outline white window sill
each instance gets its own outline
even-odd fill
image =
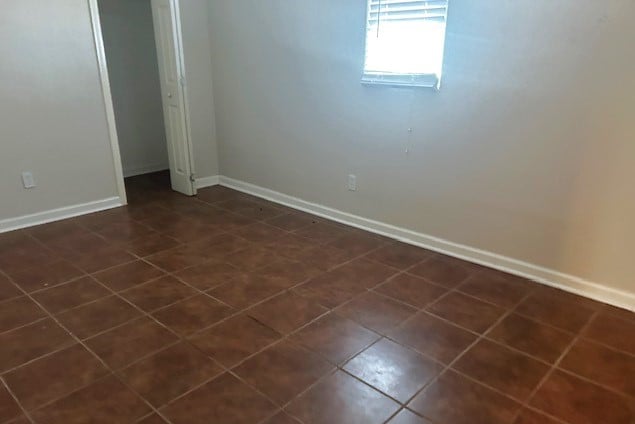
[[[428,84],[406,83],[401,83],[382,81],[372,80],[368,80],[362,79],[361,82],[362,85],[371,87],[373,86],[382,87],[405,88],[428,89],[436,91],[439,91],[439,88],[437,84]]]
[[[417,88],[432,89],[438,92],[439,86],[439,78],[435,75],[407,75],[373,74],[365,74],[361,80],[362,85],[371,86],[384,86],[402,88]]]

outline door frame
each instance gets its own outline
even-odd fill
[[[113,102],[105,48],[98,4],[98,0],[87,0],[89,9],[102,92],[113,160],[117,190],[122,205],[127,205],[127,199],[119,141]],[[175,21],[173,36],[179,66],[185,82],[182,86],[183,106],[185,117],[186,143],[185,148],[188,153],[191,174],[195,175],[193,151],[191,132],[189,103],[185,73],[186,75],[180,8],[180,0],[171,0],[174,7]],[[196,184],[192,182],[194,193],[196,193]]]

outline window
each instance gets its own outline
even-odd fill
[[[448,0],[368,0],[365,67],[362,83],[381,84],[402,86],[439,87],[442,70]]]

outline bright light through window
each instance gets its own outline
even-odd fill
[[[448,0],[369,0],[366,42],[366,55],[363,81],[367,83],[432,87],[438,87],[442,72]]]

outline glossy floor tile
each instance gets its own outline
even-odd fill
[[[520,408],[520,404],[505,396],[491,389],[477,383],[452,371],[448,371],[433,383],[417,395],[408,406],[412,410],[432,420],[431,422],[461,424],[494,424],[511,423]]]
[[[316,354],[297,344],[287,341],[282,341],[250,358],[235,369],[235,373],[248,383],[266,395],[279,405],[283,406],[327,373],[335,369],[330,363]]]
[[[169,190],[169,174],[157,173],[127,179],[128,206],[0,235],[0,424],[50,423],[237,424],[634,424],[635,412],[635,314],[464,261],[388,239],[219,186],[199,190],[191,199]]]
[[[406,403],[412,397],[422,388],[442,371],[442,365],[418,353],[389,340],[382,339],[352,359],[344,366],[344,370],[377,389],[402,403]]]
[[[342,423],[356,423],[379,424],[384,422],[399,409],[399,404],[379,392],[342,371],[337,371],[294,400],[286,409],[290,414],[299,418],[301,422],[319,424]]]

